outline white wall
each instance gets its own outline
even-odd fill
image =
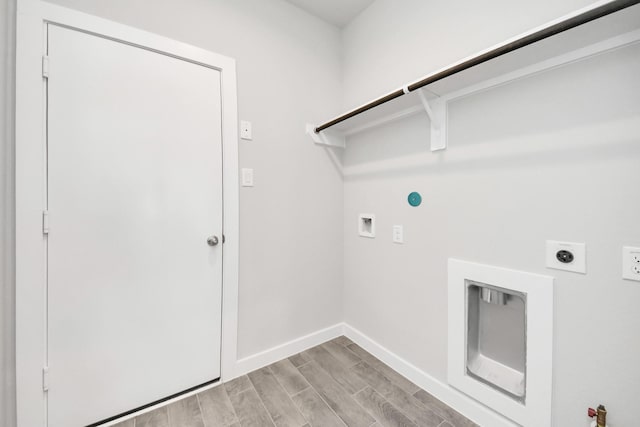
[[[239,118],[253,122],[253,142],[240,141],[240,167],[250,167],[255,169],[255,188],[241,188],[241,218],[238,357],[242,358],[341,321],[342,255],[342,238],[336,231],[342,228],[342,179],[331,157],[308,142],[304,132],[304,124],[330,111],[338,112],[340,105],[340,33],[338,29],[281,0],[244,0],[240,1],[208,0],[115,0],[111,1],[57,0],[58,4],[182,41],[237,59],[239,106]]]
[[[637,387],[640,383],[640,367],[636,361],[640,350],[640,312],[635,304],[640,298],[640,283],[621,280],[621,246],[640,245],[640,203],[634,183],[640,182],[640,83],[640,47],[620,51],[452,102],[449,111],[449,148],[444,152],[430,153],[428,121],[421,114],[350,138],[345,154],[345,321],[435,378],[446,383],[447,351],[447,257],[451,257],[556,276],[554,358],[554,426],[587,426],[586,408],[603,402],[608,407],[612,426],[636,426]],[[457,59],[557,17],[587,2],[516,2],[498,1],[458,3],[441,1],[405,1],[378,0],[345,30],[345,104],[359,104]],[[587,243],[588,275],[545,269],[544,244],[547,238]],[[356,236],[357,213],[376,213],[378,237],[374,240]],[[391,233],[393,224],[405,225],[405,245],[392,244]],[[423,205],[412,209],[405,199],[412,190],[423,193]]]
[[[14,271],[14,210],[13,206],[14,192],[13,188],[14,178],[13,172],[14,144],[14,113],[15,13],[15,0],[0,0],[0,426],[15,426],[15,302]]]
[[[560,0],[524,1],[502,0],[472,1],[421,0],[377,0],[343,30],[343,75],[345,108],[351,108],[417,80],[431,72],[530,29],[548,22],[572,11],[591,4],[596,0]]]
[[[428,127],[420,115],[352,139],[345,153],[344,199],[340,168],[328,153],[310,144],[302,132],[304,124],[339,113],[343,106],[357,105],[451,62],[587,4],[589,0],[514,2],[503,0],[472,2],[378,0],[342,32],[279,0],[133,0],[55,0],[59,4],[151,31],[238,59],[240,117],[254,122],[254,142],[240,142],[240,166],[255,168],[256,187],[241,189],[241,251],[239,357],[248,356],[342,320],[342,300],[346,321],[439,380],[446,381],[446,258],[451,256],[556,276],[555,387],[555,426],[586,426],[585,407],[606,402],[615,426],[635,425],[632,412],[640,371],[634,359],[639,352],[640,315],[633,303],[640,298],[640,285],[620,280],[620,247],[624,244],[640,245],[640,233],[634,222],[640,215],[634,183],[640,180],[638,137],[640,112],[637,81],[631,77],[640,73],[639,52],[627,50],[592,62],[594,67],[578,65],[455,102],[450,106],[450,149],[436,156],[428,151]],[[544,269],[544,239],[583,241],[588,245],[589,273],[583,276]],[[2,383],[1,405],[12,404],[12,344],[12,267],[2,264]],[[11,178],[11,145],[3,132],[2,156],[2,233],[3,248],[11,243],[11,185],[5,185],[7,172]],[[357,238],[355,229],[357,212],[376,212],[379,236],[374,240]],[[406,244],[391,244],[391,224],[404,224]],[[405,195],[417,189],[425,197],[421,208],[408,208]],[[11,97],[1,94],[0,119],[12,121]],[[4,61],[0,70],[0,90],[6,90],[7,74]],[[575,184],[571,194],[557,186],[566,179]],[[0,417],[8,427],[15,423]]]

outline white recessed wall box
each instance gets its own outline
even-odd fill
[[[448,383],[523,427],[551,426],[553,319],[553,277],[456,260],[448,259]]]
[[[375,238],[375,214],[359,214],[358,221],[358,232],[360,236],[371,238]]]

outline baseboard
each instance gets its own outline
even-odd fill
[[[344,324],[340,323],[321,330],[301,337],[258,353],[238,360],[234,370],[234,377],[240,376],[276,362],[283,359],[340,336],[344,334]]]
[[[517,425],[471,398],[423,371],[376,342],[358,330],[344,323],[343,330],[345,336],[404,376],[408,379],[460,413],[481,426],[502,427],[516,427]]]
[[[243,375],[318,345],[322,344],[339,336],[344,335],[401,374],[446,404],[481,426],[500,427],[517,427],[517,425],[466,395],[428,374],[389,350],[358,330],[345,323],[340,323],[332,326],[287,342],[237,361],[234,370],[234,377]],[[121,419],[119,421],[144,413],[185,397],[181,396],[172,400]],[[189,393],[194,394],[204,390],[200,389]],[[218,385],[214,384],[208,388]]]
[[[481,426],[502,427],[516,427],[517,425],[495,412],[445,383],[433,377],[389,350],[358,330],[345,323],[340,323],[335,325],[290,341],[237,361],[235,368],[234,377],[243,375],[328,341],[342,335],[346,336],[357,344],[426,391]]]

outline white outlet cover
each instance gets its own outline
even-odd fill
[[[640,281],[640,247],[623,247],[623,271],[622,278],[629,280]]]
[[[394,243],[396,243],[400,244],[404,243],[403,234],[403,226],[401,225],[394,225],[393,228],[392,239]]]
[[[578,273],[586,274],[586,246],[584,243],[580,243],[556,241],[546,241],[546,266],[549,268],[568,271]],[[569,263],[562,263],[557,259],[556,255],[560,250],[565,250],[572,253],[574,257],[573,261]]]

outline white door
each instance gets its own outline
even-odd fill
[[[222,165],[220,75],[219,71],[135,46],[48,24],[49,77],[48,82],[48,349],[49,382],[48,409],[49,427],[85,426],[142,406],[220,377],[222,253]],[[206,238],[216,235],[220,244],[210,247]]]

